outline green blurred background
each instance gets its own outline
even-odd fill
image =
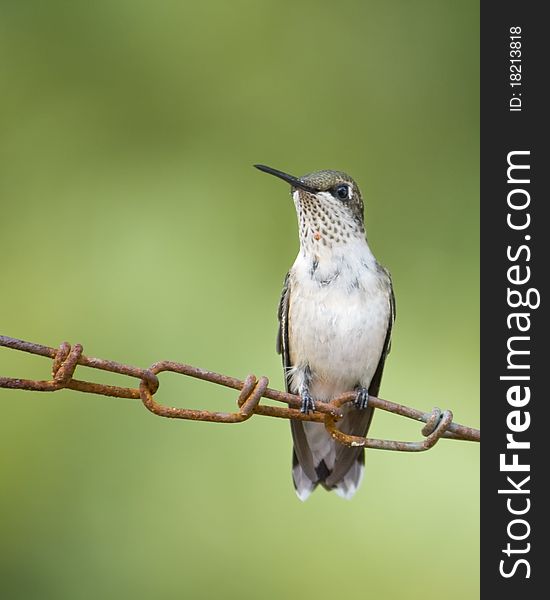
[[[251,168],[258,161],[297,174],[327,167],[349,171],[364,191],[370,244],[394,277],[398,317],[380,396],[426,410],[435,405],[453,408],[457,422],[478,426],[479,7],[477,1],[353,1],[327,2],[253,1],[151,2],[117,0],[28,2],[0,1],[0,243],[2,278],[0,333],[54,346],[65,340],[82,343],[86,354],[142,366],[166,358],[238,376],[266,374],[275,388],[283,385],[279,356],[275,355],[276,311],[282,281],[297,252],[295,213],[286,185]],[[444,441],[425,455],[368,451],[366,478],[351,503],[319,490],[303,505],[294,495],[290,473],[291,443],[288,422],[257,417],[242,426],[195,423],[156,418],[136,402],[61,391],[53,394],[0,390],[0,582],[5,599],[188,598],[331,598],[355,595],[376,598],[474,598],[478,596],[479,448],[473,443]],[[157,398],[165,404],[231,410],[235,393],[165,373]],[[47,360],[0,348],[1,375],[48,379],[50,366]],[[371,435],[395,439],[419,439],[418,425],[377,411]],[[100,381],[134,385],[129,379],[99,376]],[[77,376],[98,380],[98,374],[84,369]]]

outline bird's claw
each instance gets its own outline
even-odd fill
[[[360,410],[365,410],[368,406],[369,398],[369,394],[368,389],[360,387],[362,388],[358,388],[355,400],[353,402],[355,407]]]
[[[300,412],[307,415],[310,411],[315,411],[315,403],[308,390],[304,390],[300,395],[301,399],[301,403]]]

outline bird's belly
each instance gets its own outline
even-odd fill
[[[388,295],[381,289],[371,294],[361,289],[324,288],[314,284],[294,287],[289,308],[289,344],[293,386],[297,391],[302,381],[307,366],[311,373],[310,391],[315,399],[328,400],[341,393],[352,390],[359,385],[368,387],[377,367],[385,341],[389,316]]]

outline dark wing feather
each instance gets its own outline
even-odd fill
[[[278,317],[279,325],[276,343],[276,347],[277,353],[282,355],[282,359],[284,371],[286,391],[289,391],[289,383],[287,374],[290,367],[290,361],[288,337],[288,319],[290,292],[289,272],[286,274],[278,309]]]
[[[387,332],[383,349],[376,371],[371,381],[369,388],[369,395],[378,396],[384,367],[386,358],[391,350],[391,335],[396,315],[395,298],[392,283],[390,277],[390,314]]]

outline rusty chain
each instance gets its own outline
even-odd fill
[[[345,445],[397,451],[416,452],[427,450],[435,445],[440,438],[480,442],[480,430],[454,423],[452,411],[435,408],[429,413],[371,396],[368,403],[373,407],[424,423],[422,433],[426,439],[416,442],[410,442],[365,438],[344,433],[337,428],[338,420],[342,417],[341,406],[355,399],[355,392],[350,392],[339,396],[328,403],[318,402],[314,413],[302,414],[299,409],[301,402],[299,396],[269,388],[267,378],[250,375],[243,381],[229,376],[205,370],[186,364],[167,361],[156,362],[147,369],[131,366],[108,360],[84,356],[82,345],[63,342],[58,349],[0,335],[0,346],[46,357],[53,360],[51,380],[32,380],[4,377],[0,377],[0,388],[46,391],[66,389],[114,397],[140,399],[147,409],[158,416],[183,419],[227,423],[235,423],[247,420],[254,414],[289,419],[297,419],[323,423],[333,438]],[[158,374],[165,371],[174,372],[214,383],[240,391],[237,401],[238,411],[229,413],[171,407],[160,404],[153,397],[159,387]],[[139,388],[122,387],[77,380],[73,376],[78,365],[133,377],[140,380]],[[287,407],[260,405],[262,397],[285,403]]]

